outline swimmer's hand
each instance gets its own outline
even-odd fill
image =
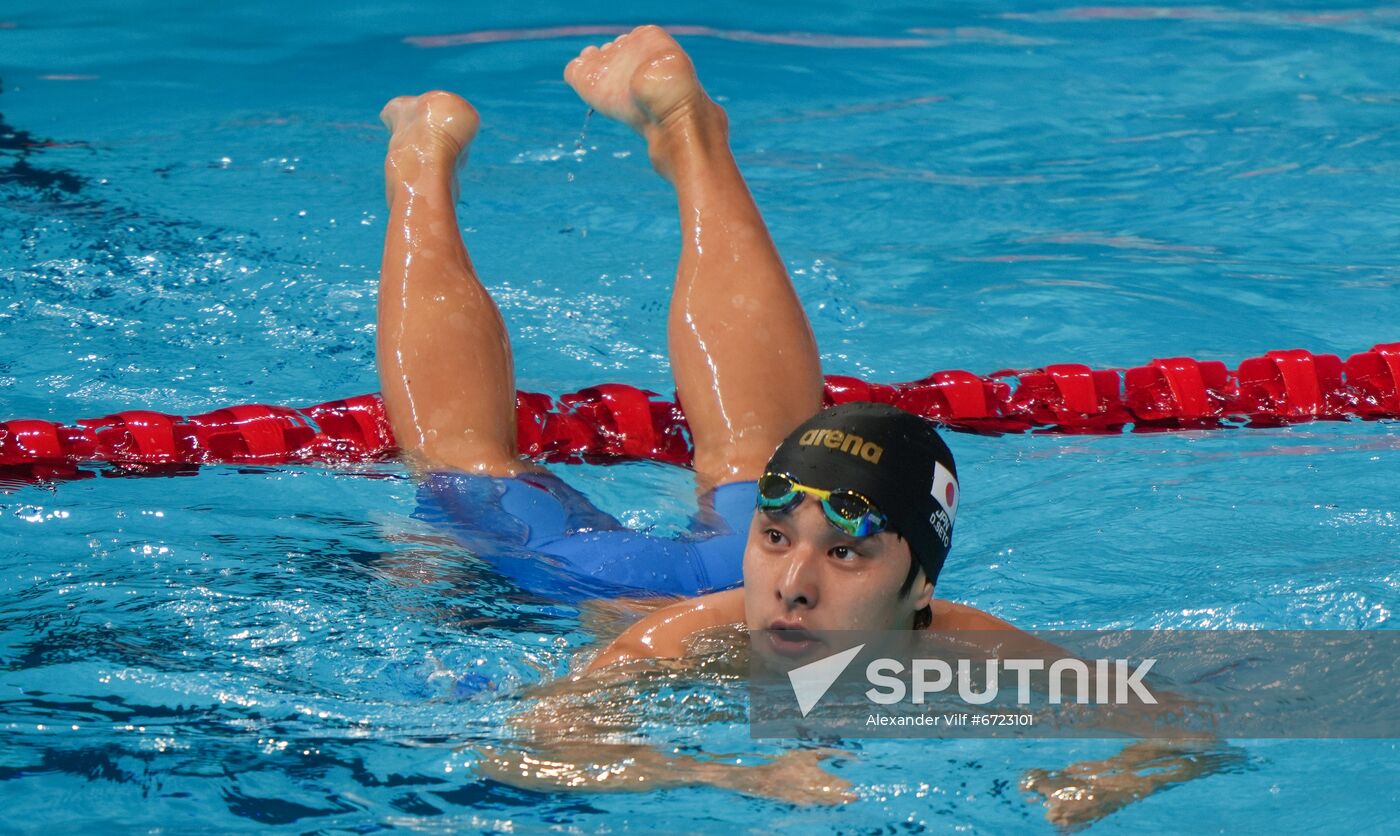
[[[1164,787],[1213,773],[1240,762],[1242,758],[1237,750],[1215,748],[1208,750],[1200,746],[1156,741],[1141,741],[1126,748],[1113,758],[1075,763],[1061,770],[1032,769],[1026,774],[1021,783],[1022,789],[1044,796],[1047,820],[1064,830],[1075,830],[1086,826]]]
[[[711,782],[744,794],[783,801],[796,805],[843,804],[857,799],[850,782],[833,775],[820,767],[821,760],[848,753],[826,748],[787,752],[767,763],[746,767],[723,764],[711,764],[728,768],[716,776],[719,780]]]

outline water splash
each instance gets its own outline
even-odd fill
[[[595,110],[590,107],[586,113],[578,136],[575,141],[573,156],[576,160],[581,161],[587,154],[585,143],[590,122]],[[575,178],[575,174],[571,171],[567,173],[567,182],[573,182]]]

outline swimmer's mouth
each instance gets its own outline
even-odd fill
[[[770,624],[767,633],[767,639],[771,648],[782,655],[789,656],[805,654],[821,644],[821,640],[814,634],[797,623],[778,620]]]

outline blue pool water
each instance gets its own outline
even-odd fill
[[[373,390],[374,293],[384,219],[378,108],[391,95],[442,86],[469,96],[485,120],[462,184],[463,234],[513,333],[521,388],[556,393],[607,380],[670,391],[662,320],[679,239],[669,194],[626,129],[592,119],[558,78],[563,63],[589,41],[556,28],[658,21],[698,27],[682,41],[731,115],[736,151],[808,308],[828,372],[904,381],[944,367],[982,372],[1071,360],[1111,368],[1174,354],[1237,361],[1288,346],[1346,355],[1400,337],[1400,12],[1334,3],[1079,7],[1048,2],[756,4],[740,13],[704,3],[496,6],[394,2],[237,5],[9,1],[0,21],[0,416],[71,420],[132,407],[191,413],[234,402],[311,403]],[[802,809],[701,788],[632,795],[534,793],[475,776],[469,747],[498,741],[525,688],[566,670],[570,653],[593,640],[576,610],[520,593],[412,517],[415,487],[397,464],[359,469],[209,467],[194,476],[4,486],[0,496],[0,788],[7,830],[152,829],[431,830],[1050,831],[1015,784],[1025,770],[1111,754],[1112,742],[872,741],[830,768],[855,784],[861,800],[838,809]],[[952,437],[967,500],[940,594],[988,609],[1026,628],[1390,628],[1400,592],[1400,425],[1381,422],[1121,437]],[[1102,831],[1387,831],[1400,798],[1400,757],[1391,741],[1246,741],[1244,766],[1155,795],[1097,824]],[[630,525],[674,532],[690,513],[693,479],[675,467],[635,464],[557,469]],[[779,751],[748,739],[741,685],[698,682],[695,715],[677,723],[671,704],[636,709],[647,740],[728,753]]]

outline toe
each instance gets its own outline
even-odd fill
[[[588,62],[592,55],[598,52],[597,48],[593,46],[589,46],[583,50],[580,54],[567,64],[564,71],[564,78],[572,84]]]
[[[392,129],[394,123],[398,116],[412,101],[416,97],[410,96],[399,96],[391,99],[384,105],[379,114],[381,122],[387,127]]]

